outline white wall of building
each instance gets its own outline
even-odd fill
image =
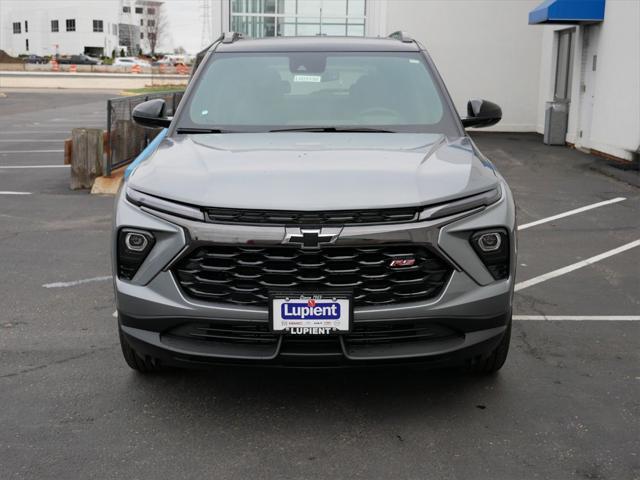
[[[118,45],[118,38],[113,31],[113,25],[118,23],[118,15],[117,4],[110,2],[90,2],[90,9],[86,5],[79,7],[77,0],[33,1],[0,0],[0,48],[12,55],[26,54],[51,55],[56,53],[56,44],[61,55],[79,54],[84,52],[84,47],[101,47],[109,54]],[[93,32],[93,20],[103,20],[103,33]],[[66,19],[75,19],[75,32],[66,32]],[[51,20],[59,20],[59,32],[51,32]],[[22,26],[20,34],[14,34],[12,24],[20,21]],[[25,39],[29,39],[30,48],[27,53]],[[28,21],[29,31],[25,33],[24,22]]]
[[[537,131],[542,133],[544,129],[544,102],[553,100],[553,93],[555,74],[557,31],[566,28],[575,28],[576,33],[573,47],[572,92],[566,141],[579,147],[597,150],[620,158],[631,159],[632,153],[640,147],[640,2],[633,0],[607,0],[604,22],[590,26],[552,26],[538,27],[544,30],[541,63],[538,110]],[[593,82],[593,98],[585,96],[582,86],[589,81]],[[586,77],[593,68],[593,54],[597,55],[596,70]],[[585,38],[589,29],[590,48]]]
[[[491,129],[505,131],[535,131],[538,115],[538,99],[542,42],[542,31],[527,24],[529,11],[539,4],[541,0],[384,0],[385,5],[379,0],[369,0],[367,13],[372,23],[367,34],[384,36],[396,30],[404,30],[424,44],[434,61],[448,88],[458,110],[462,115],[466,115],[466,102],[473,98],[481,98],[493,101],[501,106],[503,111],[503,120]]]

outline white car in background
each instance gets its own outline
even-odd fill
[[[135,65],[138,65],[142,67],[150,67],[149,63],[145,61],[135,57],[117,57],[113,63],[113,66],[126,66],[131,67]]]

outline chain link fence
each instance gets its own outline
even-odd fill
[[[139,104],[152,99],[163,99],[166,103],[166,115],[170,116],[174,114],[182,97],[184,92],[167,92],[163,93],[146,94],[107,100],[107,128],[108,132],[107,139],[108,145],[105,175],[111,175],[113,170],[135,159],[161,130],[144,128],[135,124],[132,118],[133,109]]]

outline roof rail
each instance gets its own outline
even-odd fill
[[[401,31],[397,31],[392,33],[387,37],[390,38],[395,39],[400,41],[404,43],[411,43],[414,41],[412,37],[405,32]]]
[[[239,32],[225,32],[222,41],[222,43],[226,44],[235,42],[236,41],[243,38],[243,34]]]

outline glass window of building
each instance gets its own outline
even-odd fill
[[[51,32],[59,32],[59,21],[57,20],[51,20]]]
[[[126,6],[124,6],[123,9],[123,13],[130,13],[131,11],[130,7]]]
[[[25,26],[25,33],[28,33],[28,21],[25,20],[24,24]]]
[[[13,25],[13,33],[16,34],[20,34],[21,32],[21,23],[19,22],[14,22]]]
[[[103,32],[104,28],[103,21],[101,20],[93,20],[93,32]]]
[[[156,11],[155,8],[148,8],[147,10],[147,14],[150,15],[155,15]]]
[[[250,37],[331,35],[336,36],[364,36],[366,15],[365,6],[365,0],[231,0],[231,30],[243,33]]]
[[[69,32],[75,32],[76,28],[75,21],[75,19],[66,19],[66,31]]]
[[[138,14],[143,14],[143,8],[141,7],[136,7],[135,9],[135,13]]]

